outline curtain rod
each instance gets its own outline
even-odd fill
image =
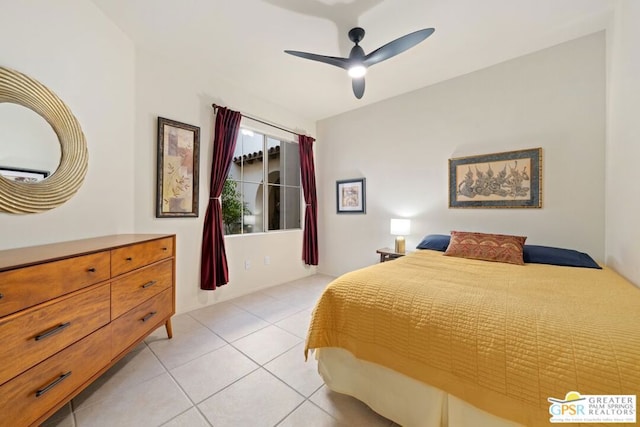
[[[276,125],[248,115],[241,113],[242,117],[258,122],[277,129],[293,134],[299,136],[304,136],[299,133],[289,129]],[[214,103],[212,106],[215,112],[218,108],[223,107]]]

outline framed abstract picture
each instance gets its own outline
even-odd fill
[[[529,149],[483,155],[449,159],[449,208],[542,208],[542,148]]]
[[[199,171],[199,150],[200,128],[164,118],[158,117],[157,185],[156,204],[156,217],[160,218],[169,217],[198,217]]]
[[[366,213],[366,179],[363,178],[356,179],[340,180],[336,182],[336,195],[337,213],[358,213],[362,214]]]

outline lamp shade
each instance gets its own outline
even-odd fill
[[[390,224],[390,234],[398,236],[405,236],[410,234],[410,219],[391,219]]]

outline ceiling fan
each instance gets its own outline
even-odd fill
[[[389,42],[376,50],[366,55],[359,43],[364,38],[365,30],[359,27],[355,27],[348,32],[349,39],[356,44],[351,50],[348,58],[327,56],[304,52],[289,50],[285,50],[286,53],[302,58],[321,62],[348,70],[348,74],[352,79],[352,86],[354,94],[358,99],[363,97],[365,86],[365,82],[364,78],[367,68],[401,53],[416,45],[424,40],[432,34],[435,30],[434,28],[429,28],[416,31]]]

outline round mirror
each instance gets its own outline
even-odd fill
[[[34,170],[30,162],[28,167],[14,167],[14,169],[22,169],[23,179],[17,180],[13,177],[3,176],[0,162],[0,211],[15,213],[39,212],[55,208],[68,200],[77,192],[83,181],[87,171],[88,155],[86,142],[78,121],[65,104],[54,93],[38,82],[21,73],[4,67],[0,67],[0,105],[12,104],[25,107],[47,121],[59,141],[59,162],[55,161],[56,154],[43,155],[52,162],[54,166],[37,166]],[[27,152],[39,151],[39,148],[18,148],[18,157]],[[45,144],[42,150],[47,151],[51,150],[51,145],[39,140],[37,144]],[[42,172],[48,172],[47,167],[56,173],[44,177]],[[4,157],[4,147],[6,142],[2,140],[0,156]],[[28,179],[23,175],[35,172],[35,176]],[[13,147],[13,142],[6,145]],[[8,158],[14,155],[8,154]]]
[[[56,135],[51,126],[40,116],[31,110],[18,104],[8,103],[1,103],[0,108],[0,174],[7,178],[15,181],[36,182],[46,178],[55,172],[59,165],[61,155],[60,144]]]

